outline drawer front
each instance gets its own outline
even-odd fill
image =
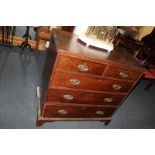
[[[57,69],[62,70],[70,71],[74,72],[78,72],[97,75],[102,75],[103,72],[106,66],[107,65],[97,63],[87,60],[77,58],[63,55],[60,55],[56,66]]]
[[[77,91],[68,90],[60,89],[49,89],[47,95],[47,101],[50,102],[54,102],[69,103],[84,104],[101,105],[108,105],[115,106],[119,105],[121,101],[124,97],[126,95],[121,94],[103,93],[98,93]]]
[[[141,75],[141,72],[135,71],[136,70],[131,70],[124,68],[110,65],[108,69],[105,74],[105,76],[110,77],[129,80],[134,80],[134,81],[138,80]]]
[[[109,108],[97,107],[93,107],[77,106],[67,106],[55,105],[51,105],[45,104],[44,111],[43,110],[43,115],[42,115],[43,117],[58,118],[92,118],[105,117],[109,117],[113,114],[116,109],[117,108]]]
[[[114,92],[127,93],[133,85],[133,82],[123,81],[116,80],[112,80],[107,78],[103,78],[93,77],[89,75],[74,74],[72,73],[68,74],[64,72],[62,72],[56,71],[54,74],[53,79],[54,80],[50,81],[50,86],[53,87],[59,87],[72,88],[76,89],[91,90],[97,91]]]

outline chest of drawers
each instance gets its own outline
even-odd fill
[[[111,52],[112,53],[107,53],[100,49],[95,49],[91,47],[86,47],[83,43],[79,41],[77,36],[60,30],[55,32],[52,36],[49,47],[47,53],[46,60],[44,66],[40,87],[38,90],[38,110],[37,126],[41,126],[44,122],[62,120],[97,120],[105,122],[107,125],[111,120],[113,115],[117,110],[137,83],[143,74],[144,70],[139,66],[135,60],[126,50],[122,48],[118,48]]]

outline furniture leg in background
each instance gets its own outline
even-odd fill
[[[39,26],[36,30],[36,47],[37,51],[39,48],[39,44],[41,40],[48,41],[50,40],[51,36],[50,26]]]
[[[0,28],[1,36],[1,40],[0,44],[3,46],[12,47],[13,43],[13,38],[15,34],[15,26],[1,26]]]
[[[28,41],[29,41],[29,38],[31,41],[31,37],[29,33],[29,26],[27,26],[25,34],[24,33],[23,38],[25,38],[25,39],[21,44],[19,47],[21,47],[22,51],[21,52],[22,55],[24,49],[27,47],[29,47],[29,48],[32,52],[31,46]]]

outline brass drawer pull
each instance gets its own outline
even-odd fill
[[[80,84],[80,80],[76,79],[71,79],[70,82],[70,84],[75,85],[79,85]]]
[[[96,114],[99,115],[104,115],[104,112],[102,111],[96,111]]]
[[[119,75],[121,78],[127,78],[128,77],[128,73],[126,72],[120,72]]]
[[[85,62],[84,64],[79,64],[77,67],[78,70],[82,72],[85,72],[89,70],[88,66]]]
[[[123,87],[117,84],[115,84],[111,86],[114,88],[112,89],[117,90],[119,90]]]
[[[109,103],[113,101],[113,98],[104,98],[104,102],[105,102]]]
[[[63,98],[67,100],[73,100],[75,98],[71,95],[64,95]]]
[[[64,115],[68,113],[67,110],[61,109],[57,111],[58,113]]]

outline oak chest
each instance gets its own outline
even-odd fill
[[[137,63],[135,59],[123,48],[118,48],[114,50],[110,53],[106,53],[105,51],[91,47],[86,47],[84,43],[80,42],[80,41],[76,35],[66,32],[58,30],[53,33],[47,53],[46,60],[44,66],[40,87],[40,92],[38,96],[38,111],[37,126],[41,126],[44,122],[60,120],[95,120],[104,121],[107,125],[111,120],[113,115],[117,110],[123,102],[127,96],[135,86],[141,77],[144,71]]]

